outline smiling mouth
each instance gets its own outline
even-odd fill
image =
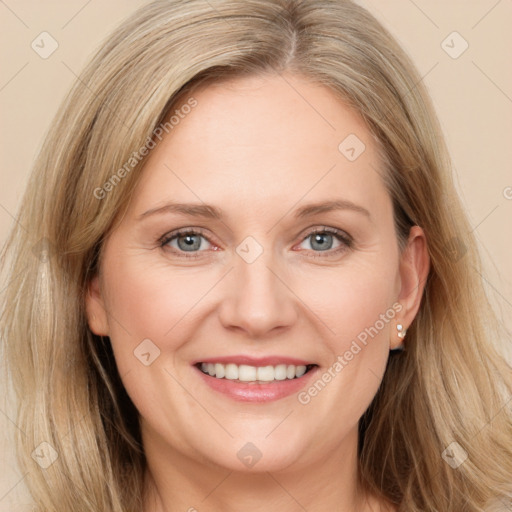
[[[266,383],[298,379],[302,377],[318,365],[315,364],[303,365],[291,365],[283,364],[262,366],[240,365],[231,363],[227,364],[217,363],[197,363],[195,366],[206,375],[218,379],[223,379],[238,382],[245,382]]]

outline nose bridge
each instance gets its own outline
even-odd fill
[[[276,264],[272,249],[267,247],[264,251],[263,246],[252,237],[247,237],[237,248],[230,283],[230,292],[225,300],[222,308],[221,319],[225,326],[236,326],[243,329],[251,336],[260,336],[277,327],[290,326],[296,320],[296,312],[292,294],[278,276],[280,272],[275,270]]]

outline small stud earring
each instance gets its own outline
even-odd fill
[[[402,341],[404,338],[406,333],[406,329],[404,329],[403,325],[399,323],[399,324],[395,325],[398,332],[398,336]],[[400,352],[406,349],[405,348],[403,341],[402,342],[399,346],[398,346],[393,349],[392,348],[392,352]]]

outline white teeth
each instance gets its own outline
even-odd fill
[[[256,368],[252,366],[244,365],[240,365],[238,368],[238,379],[241,381],[248,382],[257,380],[256,378],[257,372]]]
[[[275,368],[275,376],[274,374],[275,380],[284,380],[286,379],[287,371],[287,366],[283,364],[281,365],[277,365]]]
[[[303,365],[298,366],[292,365],[280,364],[275,366],[267,365],[269,366],[258,367],[247,365],[243,365],[214,363],[202,363],[201,368],[203,372],[219,379],[224,378],[231,380],[239,380],[245,382],[270,382],[275,380],[280,381],[288,379],[292,379],[301,377],[306,373],[307,367]]]
[[[229,364],[225,366],[225,378],[228,379],[233,380],[237,380],[239,376],[239,370],[237,365],[233,364]]]
[[[223,378],[225,375],[225,370],[224,365],[220,364],[215,364],[215,373],[214,375],[219,378]]]
[[[269,382],[274,380],[275,372],[274,367],[272,366],[266,366],[264,367],[258,367],[257,370],[257,374],[258,380],[262,381]]]
[[[296,376],[299,377],[300,377],[306,373],[306,366],[297,366],[296,371]]]

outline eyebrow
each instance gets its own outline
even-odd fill
[[[224,216],[222,209],[214,206],[203,203],[185,203],[169,202],[162,206],[151,209],[139,215],[138,219],[142,220],[150,216],[158,214],[176,213],[190,216],[221,220]],[[295,218],[304,218],[326,212],[340,210],[347,210],[359,213],[371,220],[371,214],[367,209],[351,201],[342,199],[333,200],[309,204],[298,209],[295,214]]]

